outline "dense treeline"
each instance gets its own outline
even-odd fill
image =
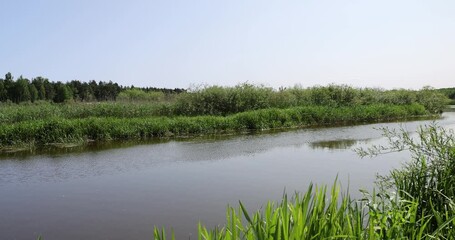
[[[450,99],[451,99],[451,104],[455,104],[455,88],[442,88],[437,90],[439,91],[439,92],[445,95]]]
[[[66,83],[49,81],[49,79],[41,77],[37,77],[30,80],[21,76],[15,80],[11,73],[8,72],[4,78],[0,78],[0,102],[9,102],[19,103],[23,102],[48,101],[58,103],[69,101],[79,101],[83,102],[96,101],[115,101],[121,92],[127,92],[131,90],[139,91],[147,95],[155,92],[165,94],[179,93],[184,91],[183,89],[147,88],[124,87],[112,82],[113,81],[105,82],[101,81],[97,82],[94,80],[87,82],[82,82],[78,80],[73,80]]]

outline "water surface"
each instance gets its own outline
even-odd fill
[[[347,127],[321,128],[236,136],[217,136],[180,140],[163,140],[139,144],[134,142],[119,144],[114,143],[82,149],[43,152],[37,155],[18,153],[2,157],[0,161],[0,231],[2,239],[32,239],[41,234],[46,240],[59,239],[152,239],[154,226],[174,226],[177,239],[197,239],[195,233],[197,224],[200,220],[210,227],[223,223],[226,204],[237,206],[240,199],[251,212],[270,200],[279,200],[284,191],[291,193],[305,191],[310,182],[317,184],[331,184],[337,176],[344,189],[350,187],[352,195],[359,196],[358,188],[371,189],[377,173],[384,174],[408,159],[407,153],[388,154],[374,158],[361,159],[353,152],[354,148],[376,144],[385,144],[380,132],[374,129],[383,126],[396,128],[400,126],[409,131],[415,131],[417,127],[431,121],[415,121],[403,123],[372,124]],[[455,112],[444,113],[444,118],[437,121],[439,125],[449,128],[455,128]]]

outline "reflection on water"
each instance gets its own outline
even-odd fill
[[[355,145],[358,141],[359,140],[349,139],[341,139],[341,140],[321,141],[316,142],[312,142],[308,145],[312,148],[315,149],[346,149],[350,148]]]
[[[112,149],[125,148],[141,145],[156,144],[169,142],[169,139],[152,139],[150,140],[144,140],[116,141],[94,142],[89,143],[85,145],[65,145],[67,144],[45,146],[41,148],[32,150],[28,150],[10,151],[0,152],[0,159],[12,159],[10,158],[26,160],[27,159],[32,159],[37,156],[40,155],[54,156],[58,155],[75,154],[89,152],[103,151]]]
[[[241,135],[232,134],[224,135],[210,135],[191,137],[165,138],[160,138],[136,140],[93,142],[81,145],[67,144],[60,144],[50,145],[40,148],[31,150],[27,149],[22,149],[7,151],[0,151],[0,160],[5,159],[34,159],[38,156],[58,156],[62,155],[104,151],[109,150],[168,143],[174,142],[193,143],[214,143],[218,144],[225,141],[244,139],[248,141],[260,138],[271,138],[285,134],[286,139],[293,134],[297,134],[308,133],[309,138],[304,141],[292,145],[299,146],[310,143],[310,145],[316,148],[337,149],[345,149],[355,144],[353,141],[360,141],[357,137],[363,136],[374,137],[381,137],[375,129],[385,124],[391,126],[398,126],[403,122],[395,121],[395,122],[372,124],[326,127],[318,127],[299,129],[280,129],[252,132]],[[258,146],[259,148],[250,149],[249,153],[267,150],[269,148],[277,146],[286,146],[290,145],[290,140],[286,140],[276,145],[275,141],[272,145]],[[430,122],[430,120],[418,120],[407,122],[406,125],[410,125],[411,129],[415,127],[413,125],[425,122]],[[354,131],[346,136],[344,140],[340,134],[347,131]],[[236,154],[236,152],[232,152],[227,155]],[[443,121],[445,114],[439,121]],[[352,145],[349,145],[351,141]]]
[[[452,105],[448,106],[445,110],[444,108],[444,112],[455,112],[455,105]]]
[[[30,150],[20,149],[0,152],[0,159],[34,159],[38,156],[56,156],[72,154],[76,154],[94,152],[142,146],[150,146],[154,145],[174,142],[181,143],[191,143],[200,144],[217,143],[225,141],[243,139],[248,139],[252,136],[263,136],[268,137],[291,131],[289,130],[270,130],[272,131],[254,132],[242,135],[226,134],[228,135],[210,135],[198,136],[190,138],[186,137],[176,138],[161,138],[134,140],[91,142],[83,145],[65,144],[61,144],[49,145],[41,148]]]
[[[252,211],[268,200],[280,199],[284,188],[290,193],[304,191],[310,182],[318,184],[331,184],[337,174],[344,188],[350,180],[350,189],[371,188],[376,173],[385,174],[392,168],[397,167],[409,157],[405,152],[372,159],[361,159],[350,149],[373,144],[383,144],[384,140],[375,128],[386,126],[393,128],[402,127],[411,133],[420,125],[431,121],[415,121],[405,123],[376,124],[327,128],[303,129],[292,131],[277,131],[266,134],[251,134],[236,136],[212,136],[189,139],[165,139],[148,142],[111,142],[67,149],[53,149],[43,150],[35,155],[27,153],[15,153],[1,158],[0,163],[0,231],[3,239],[33,239],[38,233],[48,239],[149,239],[153,234],[153,226],[173,226],[176,231],[176,239],[187,239],[190,233],[195,234],[197,223],[201,221],[213,226],[223,223],[225,204],[237,205],[239,199]],[[455,128],[455,113],[445,113],[443,118],[437,121],[442,127]]]

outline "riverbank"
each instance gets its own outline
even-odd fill
[[[62,144],[75,144],[82,145],[92,141],[126,140],[177,137],[182,137],[211,134],[222,134],[239,132],[258,131],[273,129],[342,125],[411,119],[421,117],[430,116],[424,107],[418,104],[399,105],[373,104],[348,107],[309,106],[282,109],[266,109],[244,112],[226,116],[209,116],[153,117],[138,117],[127,118],[105,117],[91,117],[76,119],[55,118],[24,121],[12,123],[5,123],[0,126],[0,151],[9,151],[15,149],[30,149]]]

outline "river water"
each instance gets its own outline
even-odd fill
[[[404,123],[387,123],[324,128],[318,128],[245,135],[206,137],[176,140],[163,140],[145,143],[112,143],[81,149],[42,152],[37,154],[12,154],[0,157],[0,239],[34,239],[41,234],[46,240],[59,239],[153,239],[153,226],[174,227],[177,239],[197,239],[196,230],[199,221],[213,227],[224,223],[226,205],[237,206],[240,199],[251,213],[269,200],[279,200],[284,191],[292,195],[295,191],[304,192],[311,181],[315,184],[332,184],[336,177],[344,189],[349,188],[352,196],[360,197],[359,189],[372,189],[376,174],[386,174],[393,168],[398,167],[409,158],[406,152],[383,155],[375,158],[359,158],[352,149],[385,143],[380,131],[374,129],[384,126],[415,131],[418,127],[432,121],[413,121]],[[455,112],[448,112],[435,122],[446,128],[455,128]]]

